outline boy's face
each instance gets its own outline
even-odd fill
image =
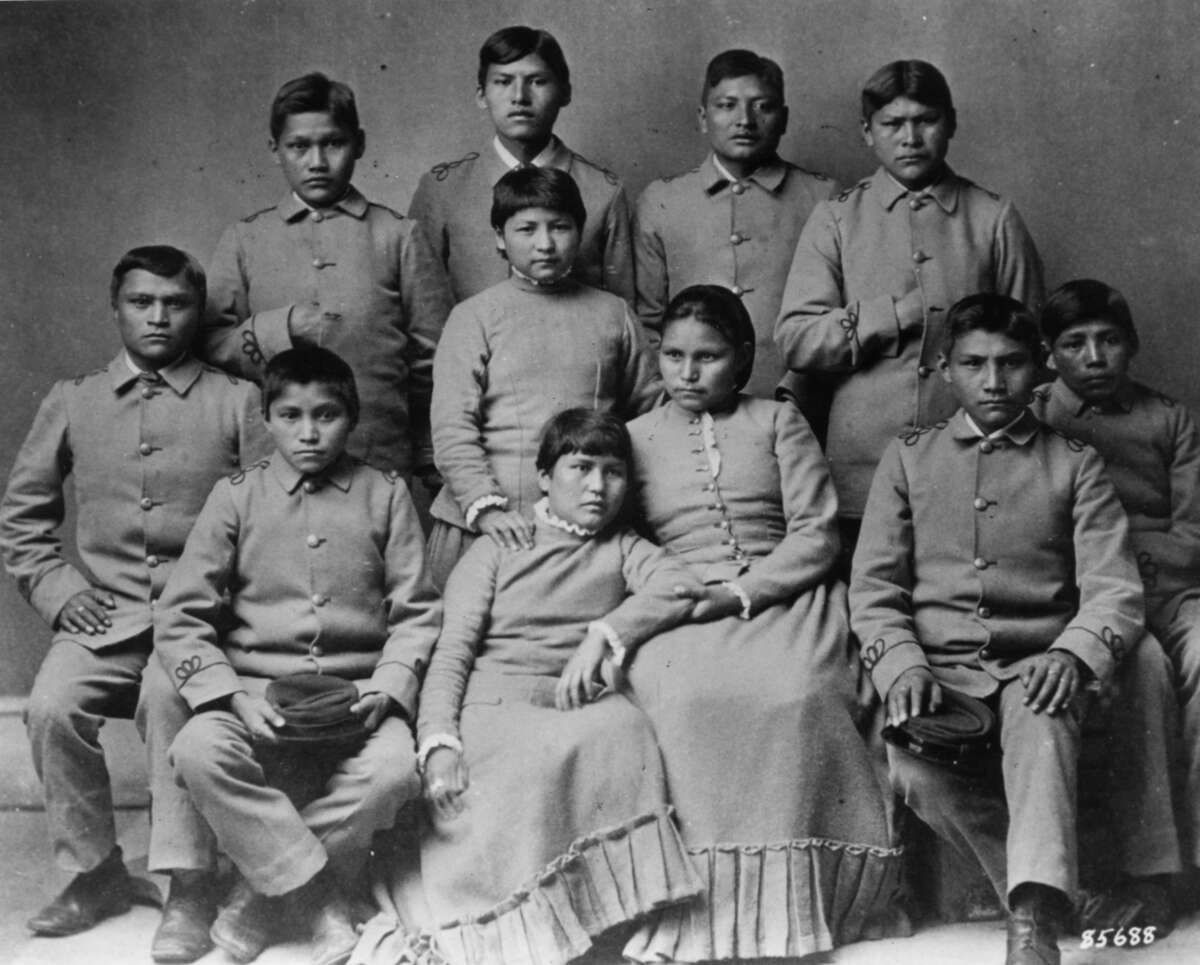
[[[956,400],[986,434],[1002,428],[1015,419],[1030,401],[1037,374],[1037,365],[1033,354],[1028,347],[1003,334],[972,330],[955,341],[948,358],[944,353],[938,361],[944,378],[951,386]]]
[[[1084,401],[1095,404],[1109,400],[1127,380],[1129,366],[1135,353],[1131,342],[1125,331],[1109,320],[1082,321],[1067,328],[1054,341],[1046,364]]]
[[[663,333],[659,353],[659,365],[665,389],[678,406],[688,412],[699,413],[720,408],[728,403],[737,391],[735,386],[743,357],[711,326],[692,318],[681,318],[670,321]]]
[[[934,182],[941,175],[953,130],[951,119],[941,110],[904,97],[899,97],[878,110],[863,125],[864,140],[890,175],[910,190],[919,190]]]
[[[559,112],[570,100],[569,91],[554,74],[541,57],[532,54],[508,64],[492,64],[488,67],[484,85],[477,90],[477,105],[488,112],[494,128],[502,143],[543,145],[549,141]]]
[[[189,350],[201,320],[201,306],[197,293],[182,273],[172,278],[165,278],[135,267],[124,275],[116,297],[113,314],[123,344],[135,364],[144,370],[155,371],[168,365]]]
[[[365,146],[365,137],[362,131],[351,131],[337,123],[329,112],[311,112],[287,115],[279,140],[272,139],[269,144],[291,190],[308,205],[315,208],[329,207],[339,201],[349,188],[357,159],[361,157]]]
[[[269,407],[266,424],[278,451],[291,467],[301,474],[310,475],[319,473],[335,462],[344,450],[354,423],[345,405],[326,385],[315,383],[288,383]]]
[[[580,229],[569,214],[544,208],[527,208],[519,211],[507,220],[498,235],[498,246],[504,251],[511,266],[525,276],[542,283],[554,282],[566,276],[574,263],[580,242]]]
[[[726,78],[707,92],[703,105],[698,110],[701,130],[708,135],[713,152],[735,177],[745,176],[773,156],[786,129],[788,113],[777,92],[757,76]]]
[[[555,463],[550,472],[539,471],[539,487],[548,497],[550,511],[559,518],[598,533],[615,519],[623,504],[628,484],[628,471],[625,461],[615,456],[593,455],[576,452],[561,456]]]

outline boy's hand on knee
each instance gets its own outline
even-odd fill
[[[350,711],[359,717],[365,729],[370,732],[375,730],[392,711],[396,705],[394,699],[388,695],[380,692],[364,694],[355,704],[350,706]]]
[[[260,740],[272,743],[278,741],[275,729],[284,726],[285,721],[264,696],[253,696],[243,692],[238,692],[232,696],[229,707],[254,737]]]
[[[1051,717],[1070,704],[1079,691],[1083,681],[1082,664],[1074,655],[1064,650],[1050,650],[1033,658],[1022,671],[1020,679],[1025,688],[1024,702],[1035,714],[1044,711]]]
[[[504,510],[497,507],[489,507],[480,512],[476,522],[479,530],[507,550],[533,549],[533,528],[529,521],[516,512]]]
[[[56,625],[58,629],[74,633],[85,633],[91,635],[103,634],[112,624],[107,612],[116,608],[116,603],[111,594],[94,588],[88,588],[72,596],[61,609],[56,619]]]
[[[431,753],[426,763],[423,776],[424,794],[440,820],[450,820],[462,813],[464,805],[461,799],[469,784],[468,771],[462,754],[453,748],[439,747]]]
[[[938,711],[943,701],[942,690],[929,669],[924,667],[914,667],[904,671],[896,680],[887,694],[887,723],[892,726],[898,726],[910,718]]]

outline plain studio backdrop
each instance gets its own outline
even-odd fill
[[[873,69],[895,58],[927,58],[947,74],[960,116],[949,159],[958,172],[1015,201],[1043,254],[1050,288],[1074,277],[1093,276],[1121,288],[1131,303],[1143,346],[1134,372],[1192,407],[1200,406],[1194,319],[1200,299],[1195,243],[1200,227],[1200,64],[1200,8],[1191,0],[978,0],[727,0],[470,0],[100,0],[0,4],[0,361],[4,374],[0,427],[0,478],[6,475],[38,404],[54,380],[93,370],[115,355],[119,345],[106,300],[110,271],[125,249],[148,243],[172,243],[207,261],[224,226],[281,199],[285,188],[266,146],[268,104],[282,81],[320,69],[354,87],[368,144],[354,181],[369,198],[405,212],[421,171],[485,146],[491,128],[474,102],[477,47],[492,30],[517,22],[550,29],[562,43],[572,71],[574,102],[561,113],[557,131],[574,150],[620,174],[633,199],[650,179],[692,168],[706,152],[694,119],[703,67],[719,50],[745,46],[777,59],[784,69],[792,121],[780,152],[792,161],[852,183],[875,167],[858,131],[859,90]],[[49,634],[6,579],[0,587],[0,694],[26,694]]]

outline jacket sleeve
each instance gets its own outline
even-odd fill
[[[235,671],[219,644],[218,629],[223,620],[225,594],[236,562],[240,528],[239,514],[234,504],[230,481],[220,480],[210,494],[190,533],[182,555],[166,584],[154,612],[155,650],[167,674],[189,706],[195,709],[243,690]]]
[[[16,457],[0,509],[0,542],[7,571],[15,579],[19,591],[48,625],[53,628],[61,609],[72,596],[91,587],[91,581],[64,557],[60,532],[65,512],[65,481],[72,468],[66,400],[62,385],[57,383],[41,404],[26,438]]]
[[[629,596],[619,605],[601,619],[619,640],[620,647],[630,651],[651,637],[686,621],[693,605],[693,599],[682,597],[674,591],[679,587],[700,589],[700,584],[687,566],[667,551],[630,531],[618,535],[622,557],[622,570]]]
[[[617,409],[626,421],[653,408],[661,398],[663,389],[654,351],[650,348],[645,330],[632,313],[629,307],[625,305],[624,314],[622,344],[622,377]]]
[[[1166,529],[1139,526],[1139,519],[1131,519],[1131,541],[1139,567],[1143,572],[1148,609],[1152,600],[1159,604],[1180,591],[1196,586],[1196,574],[1200,572],[1200,441],[1194,421],[1185,408],[1175,404],[1169,471],[1170,501],[1170,520]]]
[[[463,697],[476,656],[486,634],[495,594],[497,562],[502,551],[491,540],[483,539],[473,544],[455,567],[448,581],[445,594],[445,618],[421,693],[417,732],[419,745],[435,735],[460,736],[459,726]]]
[[[787,279],[774,332],[776,343],[791,370],[821,372],[850,372],[870,364],[873,359],[899,355],[902,322],[897,316],[895,299],[887,294],[863,300],[846,299],[842,261],[842,230],[830,201],[818,203],[802,230]]]
[[[436,349],[453,303],[450,287],[444,266],[435,254],[420,223],[414,223],[400,247],[400,289],[408,335],[407,354],[410,425],[416,467],[419,471],[433,464],[433,449],[430,426],[430,410],[433,382],[433,363]]]
[[[445,218],[441,214],[432,173],[427,171],[420,178],[409,207],[408,216],[417,221],[430,245],[434,256],[445,269],[449,260],[449,239],[446,230]]]
[[[1139,640],[1144,631],[1144,604],[1142,584],[1130,548],[1127,518],[1098,453],[1089,447],[1084,452],[1075,480],[1073,516],[1076,579],[1079,595],[1079,606],[1075,616],[1050,647],[1069,651],[1087,666],[1100,682],[1107,682],[1124,653]]]
[[[1043,268],[1040,257],[1029,233],[1015,207],[1007,200],[997,222],[995,238],[994,262],[996,266],[996,291],[1009,295],[1019,301],[1035,313],[1041,309],[1045,295]]]
[[[489,350],[481,320],[465,310],[460,303],[451,313],[434,359],[434,381],[432,395],[431,418],[435,462],[451,494],[464,514],[480,498],[490,495],[505,496],[492,470],[482,439],[482,404],[487,385]]]
[[[653,189],[649,188],[640,196],[635,209],[633,240],[636,284],[636,310],[652,350],[656,350],[661,337],[661,320],[668,302],[669,280],[665,248],[655,216],[657,203],[653,200]]]
[[[634,306],[636,297],[635,280],[635,269],[629,204],[623,186],[617,185],[605,216],[604,259],[605,289],[625,300],[630,307]]]
[[[755,561],[736,582],[750,599],[752,615],[775,603],[790,601],[826,578],[833,566],[839,551],[840,539],[837,528],[837,501],[828,467],[819,445],[804,417],[789,404],[775,407],[774,444],[782,490],[781,495],[787,530],[783,540],[766,556]]]
[[[875,474],[864,512],[859,540],[854,554],[849,594],[851,625],[860,645],[863,663],[871,675],[878,693],[885,699],[896,679],[908,669],[930,666],[918,638],[912,609],[914,541],[908,483],[898,442],[893,441],[885,451]]]
[[[393,483],[389,529],[385,553],[385,590],[383,603],[387,618],[388,636],[366,692],[378,691],[387,694],[395,700],[408,720],[415,720],[418,690],[441,626],[442,605],[430,579],[425,559],[423,535],[420,522],[407,488],[402,480],[396,479]]]
[[[249,285],[244,273],[238,225],[232,225],[222,236],[213,255],[207,275],[208,296],[205,321],[197,343],[197,350],[201,357],[221,368],[257,382],[261,380],[261,368],[273,355],[292,347],[289,322],[293,305],[289,305],[251,314],[248,301]]]

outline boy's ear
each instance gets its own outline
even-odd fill
[[[503,229],[493,228],[496,235],[496,249],[498,253],[503,259],[507,260],[508,257],[504,241]]]
[[[869,119],[860,121],[860,128],[863,140],[865,144],[869,149],[874,150],[875,145],[873,136],[871,132]]]
[[[481,110],[486,112],[489,108],[485,96],[483,86],[477,86],[475,97],[477,107]]]
[[[1058,374],[1057,364],[1049,343],[1043,339],[1042,344],[1043,356],[1042,361],[1046,368]]]
[[[708,130],[706,115],[706,110],[704,104],[702,104],[697,107],[697,120],[700,133],[707,135],[709,133]]]
[[[943,378],[947,383],[951,382],[949,367],[949,358],[944,351],[938,353],[937,366],[941,373]]]

